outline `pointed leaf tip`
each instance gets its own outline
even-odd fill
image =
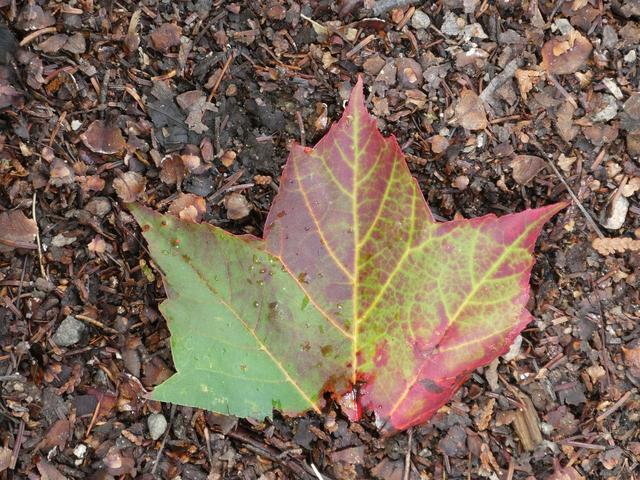
[[[344,111],[352,111],[356,109],[368,115],[368,111],[367,111],[364,93],[364,85],[363,80],[361,75],[359,75],[355,85],[353,86],[350,94],[348,103],[347,107]]]

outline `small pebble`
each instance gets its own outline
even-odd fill
[[[87,446],[84,444],[80,443],[74,448],[73,452],[75,456],[79,459],[83,459],[87,451]]]
[[[630,50],[623,58],[626,63],[632,63],[636,61],[637,55],[635,49],[631,50]]]
[[[49,280],[42,277],[40,277],[36,279],[35,284],[36,288],[41,291],[49,293],[56,289],[56,286]]]
[[[449,11],[445,16],[441,27],[441,31],[444,35],[449,36],[457,36],[462,34],[466,25],[466,21],[464,19],[457,16],[453,12]]]
[[[86,328],[85,324],[78,320],[72,316],[67,316],[62,322],[52,337],[52,339],[59,347],[69,347],[79,342]]]
[[[618,114],[618,109],[616,99],[612,95],[604,94],[602,97],[602,101],[604,105],[599,111],[595,113],[590,117],[593,122],[606,122],[613,119]]]
[[[163,414],[159,413],[149,415],[147,422],[151,438],[155,441],[159,439],[165,432],[167,428],[167,421]]]
[[[623,195],[615,195],[611,203],[607,207],[605,216],[601,222],[602,226],[610,230],[616,230],[622,227],[626,219],[629,208],[629,202]]]
[[[429,16],[424,12],[420,10],[416,10],[411,18],[411,24],[413,28],[418,29],[427,29],[431,24],[431,20]]]

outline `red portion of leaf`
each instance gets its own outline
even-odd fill
[[[434,220],[394,138],[384,138],[376,127],[376,120],[367,113],[360,81],[343,116],[314,149],[294,147],[281,178],[281,187],[266,222],[265,239],[269,251],[279,257],[316,306],[341,330],[353,347],[349,365],[357,392],[340,392],[343,407],[356,420],[363,408],[374,412],[384,432],[404,429],[428,419],[449,399],[475,368],[486,364],[505,351],[531,318],[525,309],[534,243],[544,223],[564,205],[557,205],[498,218],[492,215],[476,219],[437,224]]]
[[[374,411],[383,431],[398,431],[423,422],[432,417],[441,406],[447,402],[475,369],[485,365],[506,352],[515,338],[530,321],[531,317],[525,307],[529,297],[529,280],[533,259],[528,257],[512,265],[504,265],[497,269],[494,278],[513,276],[519,287],[518,293],[509,299],[509,306],[502,314],[510,320],[504,329],[493,330],[478,318],[478,310],[482,297],[482,286],[474,287],[469,280],[457,275],[448,287],[453,288],[457,285],[476,293],[467,294],[466,299],[480,298],[480,301],[465,299],[466,305],[459,304],[453,315],[447,315],[442,307],[439,327],[423,336],[418,334],[407,336],[408,348],[416,355],[411,378],[401,379],[391,370],[379,369],[361,389],[362,405],[365,409]],[[521,235],[523,248],[532,251],[544,222],[556,213],[563,206],[554,205],[498,218],[492,215],[475,219],[441,224],[437,234],[447,235],[461,228],[471,228],[482,232],[499,245],[514,244]],[[436,283],[425,281],[420,286],[426,291],[439,288]],[[491,245],[478,249],[478,254],[490,256]],[[384,351],[384,342],[381,347],[381,357],[393,356],[394,352]],[[476,258],[477,265],[481,265],[486,259]],[[411,322],[420,322],[422,318],[416,317]],[[470,326],[461,327],[468,321],[472,322]],[[415,327],[416,333],[421,328]]]

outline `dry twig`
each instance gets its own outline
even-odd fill
[[[405,457],[404,471],[403,480],[409,480],[410,469],[411,463],[411,454],[413,434],[413,428],[410,428],[408,434],[408,443],[406,452]]]

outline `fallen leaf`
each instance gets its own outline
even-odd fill
[[[488,124],[483,102],[476,93],[470,90],[463,90],[460,99],[455,108],[455,114],[459,124],[464,128],[470,130],[482,130],[486,128]]]
[[[105,252],[107,249],[107,245],[102,236],[96,235],[87,246],[88,250],[94,253],[100,254]]]
[[[320,411],[326,391],[334,392],[345,411],[354,421],[365,411],[374,412],[381,432],[388,434],[427,421],[475,370],[503,353],[531,318],[526,309],[534,243],[545,222],[565,205],[559,204],[499,217],[492,216],[441,223],[435,222],[394,138],[384,138],[377,128],[377,120],[367,113],[360,80],[341,119],[313,149],[294,145],[280,180],[280,188],[266,220],[264,241],[251,236],[234,236],[212,225],[188,223],[132,204],[131,209],[142,230],[156,264],[162,269],[169,299],[160,306],[172,333],[173,356],[177,373],[154,390],[152,398],[239,416],[261,418],[271,415],[274,408],[293,415],[309,409]]]
[[[0,78],[0,110],[8,107],[12,106],[17,108],[23,104],[24,100],[23,94],[11,85],[10,85],[4,80]]]
[[[118,126],[112,125],[107,125],[103,120],[95,120],[90,125],[86,131],[80,136],[85,146],[95,153],[108,154],[116,154],[125,150],[126,146],[126,142]]]
[[[557,163],[561,170],[567,174],[571,172],[572,166],[576,161],[578,157],[568,157],[563,154],[562,152],[558,158]]]
[[[187,112],[187,116],[185,122],[189,129],[199,134],[209,130],[209,127],[202,122],[204,114],[208,111],[217,111],[217,108],[211,103],[207,101],[207,96],[201,90],[194,90],[192,91],[184,92],[176,97],[176,101],[181,108]]]
[[[63,450],[69,438],[70,432],[70,426],[69,421],[66,419],[60,419],[53,423],[53,424],[46,433],[41,443],[41,448],[48,450],[56,446]]]
[[[574,125],[573,117],[576,107],[566,100],[558,109],[556,117],[556,122],[559,134],[564,141],[569,142],[578,134],[579,128]]]
[[[614,447],[600,453],[599,455],[599,459],[603,466],[608,470],[612,470],[618,466],[621,460],[624,453],[620,447]]]
[[[102,461],[106,467],[108,474],[113,476],[130,475],[134,476],[136,461],[124,451],[113,445],[108,451],[102,460]]]
[[[201,161],[199,156],[190,154],[181,154],[180,158],[186,170],[190,172],[194,172],[198,171],[201,165]]]
[[[501,471],[500,467],[489,447],[486,443],[482,442],[480,450],[481,450],[480,457],[481,462],[481,466],[478,473],[482,474],[483,477],[496,478],[496,473],[500,473]]]
[[[640,190],[640,177],[632,177],[627,183],[627,184],[621,187],[621,194],[626,197],[630,197]]]
[[[120,177],[113,180],[113,186],[118,196],[123,202],[128,203],[136,201],[145,188],[146,180],[142,175],[136,172],[127,171]]]
[[[167,156],[162,159],[160,175],[161,181],[169,185],[173,185],[175,184],[180,185],[185,175],[185,167],[181,157],[175,153]]]
[[[137,31],[142,10],[138,9],[131,16],[128,29],[126,34],[123,40],[123,44],[125,51],[129,54],[135,52],[138,48],[140,44],[140,39],[139,35]]]
[[[588,39],[583,36],[576,30],[572,30],[569,34],[560,37],[556,37],[546,42],[541,51],[543,68],[549,73],[554,74],[568,74],[576,72],[586,64],[592,50],[592,46]]]
[[[232,166],[236,159],[237,155],[237,153],[231,150],[227,150],[222,155],[220,160],[223,165],[228,168]]]
[[[53,25],[57,22],[55,18],[50,12],[45,12],[41,6],[31,2],[25,3],[16,20],[16,27],[21,30],[26,31],[33,31],[42,29]]]
[[[77,32],[71,36],[63,47],[65,51],[76,54],[80,54],[85,53],[86,49],[86,41],[84,36],[81,32]]]
[[[488,428],[492,417],[494,408],[496,401],[494,398],[490,398],[483,406],[479,407],[472,412],[474,417],[474,421],[479,431],[483,431]]]
[[[449,141],[447,138],[440,135],[435,135],[428,139],[431,144],[431,148],[434,153],[439,154],[444,152],[449,146]]]
[[[55,34],[50,37],[37,45],[39,49],[46,53],[57,53],[67,42],[69,37],[64,34]]]
[[[392,460],[385,456],[371,471],[371,475],[376,479],[381,480],[402,480],[404,475],[404,462],[402,461]]]
[[[626,347],[622,347],[623,354],[624,360],[624,364],[629,367],[640,370],[640,342],[633,342]]]
[[[0,252],[7,252],[16,248],[35,249],[36,247],[35,243],[37,231],[37,226],[34,220],[26,217],[22,211],[17,210],[0,213]]]

